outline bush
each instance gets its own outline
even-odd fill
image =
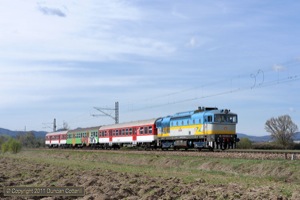
[[[6,142],[2,144],[1,147],[2,152],[5,153],[9,150],[9,146],[8,142]]]
[[[14,141],[13,139],[9,145],[9,149],[11,153],[17,153],[21,151],[21,147],[22,147],[20,142],[15,140]]]
[[[252,140],[251,142],[249,138],[241,138],[239,142],[237,144],[237,148],[240,149],[251,149],[252,147]]]
[[[286,148],[284,146],[274,142],[266,142],[264,143],[257,143],[253,144],[253,149],[258,149],[269,150],[284,149]]]
[[[10,139],[6,142],[2,144],[1,149],[3,153],[9,152],[8,151],[12,153],[16,153],[20,152],[22,146],[20,142],[12,138]]]
[[[294,143],[293,145],[293,149],[299,150],[300,148],[300,143]]]

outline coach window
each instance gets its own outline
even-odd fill
[[[176,123],[176,126],[178,126],[178,120]]]
[[[118,136],[119,131],[117,129],[116,132],[116,136]]]
[[[144,128],[142,127],[140,127],[140,134],[144,134]]]
[[[126,135],[128,135],[128,129],[126,129]]]
[[[129,131],[129,135],[132,135],[132,128],[130,128]]]
[[[149,134],[152,134],[152,127],[150,126],[148,130],[149,130]]]

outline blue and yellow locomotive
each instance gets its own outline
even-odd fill
[[[236,125],[238,121],[237,114],[231,112],[227,109],[219,109],[215,107],[199,107],[198,110],[178,113],[174,115],[156,119],[157,137],[157,145],[164,149],[170,149],[168,148],[177,149],[181,148],[188,149],[196,148],[198,149],[207,148],[212,150],[215,149],[220,149],[235,148],[238,140],[236,133]]]

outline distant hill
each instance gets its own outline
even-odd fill
[[[237,133],[238,138],[247,138],[252,141],[255,142],[267,142],[272,140],[271,136],[270,135],[260,136],[253,136],[241,133]],[[300,141],[300,132],[297,132],[295,137],[294,140]]]
[[[23,131],[12,131],[7,129],[1,128],[0,129],[0,135],[7,135],[13,137],[14,137],[18,134],[26,133],[29,132],[33,132],[36,137],[45,137],[45,136],[47,132],[43,131],[25,131],[27,132]]]

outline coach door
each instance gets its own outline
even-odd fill
[[[208,134],[209,130],[208,129],[208,124],[211,124],[212,122],[212,116],[210,115],[206,116],[204,116],[203,129],[203,134]]]
[[[133,130],[132,135],[132,142],[133,146],[136,146],[137,144],[137,128],[133,128],[132,132]]]
[[[112,130],[109,130],[109,145],[112,146]]]

